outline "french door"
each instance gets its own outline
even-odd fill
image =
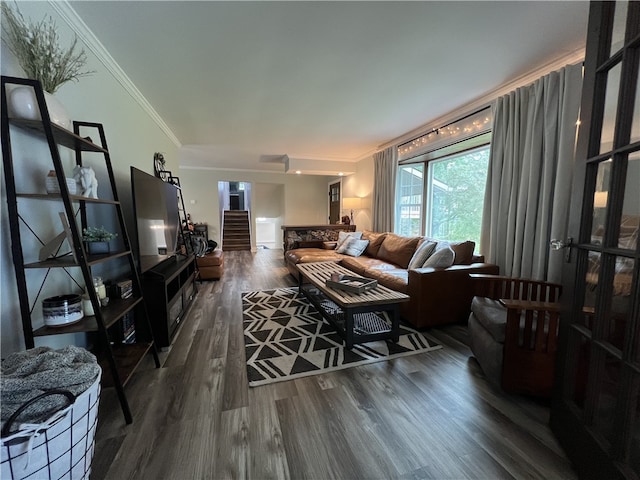
[[[551,415],[551,428],[583,478],[640,478],[640,245],[639,236],[640,214],[640,85],[638,78],[640,51],[640,2],[592,2],[590,9],[581,113],[569,229],[572,238],[569,261],[563,275],[564,299],[558,366]]]

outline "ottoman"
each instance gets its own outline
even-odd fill
[[[199,270],[199,277],[201,280],[220,279],[222,275],[224,267],[224,261],[223,250],[218,249],[195,259]]]

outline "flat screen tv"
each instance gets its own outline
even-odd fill
[[[176,255],[177,251],[180,222],[178,207],[178,194],[177,187],[158,178],[131,166],[132,195],[137,231],[139,267],[141,274]]]

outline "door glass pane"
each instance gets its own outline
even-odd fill
[[[621,351],[624,347],[625,340],[627,329],[627,324],[630,318],[631,308],[631,288],[635,263],[633,259],[621,256],[617,256],[615,262],[615,273],[613,279],[611,311],[609,315],[609,320],[606,324],[605,339]]]
[[[583,409],[586,395],[587,381],[590,363],[590,343],[587,338],[577,331],[571,330],[571,354],[568,361],[572,364],[567,371],[571,373],[571,377],[567,379],[567,384],[571,386],[570,398],[578,408]]]
[[[607,160],[598,164],[598,168],[596,178],[596,182],[593,205],[594,204],[592,228],[591,243],[601,245],[603,242],[605,232],[606,216],[611,178],[611,172],[612,160]]]
[[[599,252],[589,251],[588,254],[588,263],[585,281],[586,286],[581,319],[585,327],[591,330],[593,329],[593,320],[595,312],[596,299],[600,289],[599,283],[599,279],[601,268],[601,260],[602,256]]]
[[[631,250],[637,250],[640,225],[640,187],[640,152],[635,152],[629,156],[627,172],[625,192],[619,237],[618,247]]]
[[[640,77],[635,81],[637,81],[635,97],[635,101],[634,112],[632,122],[631,139],[630,143],[636,142],[640,140]]]
[[[640,375],[636,374],[635,373],[632,385],[632,398],[631,411],[633,416],[633,420],[630,435],[630,442],[628,454],[629,463],[631,467],[638,476],[640,476]]]
[[[621,64],[619,63],[608,72],[603,121],[601,136],[600,154],[613,150],[614,131],[618,99],[621,68]]]
[[[597,432],[604,438],[610,442],[612,441],[613,428],[616,405],[621,377],[621,363],[619,359],[603,351],[600,354],[604,355],[604,361],[602,365],[599,377],[599,383],[596,388],[596,408],[594,414],[593,428]]]
[[[628,2],[626,1],[618,1],[615,6],[615,10],[613,31],[611,43],[610,56],[617,52],[623,46],[624,40]]]

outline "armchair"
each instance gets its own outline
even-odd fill
[[[554,379],[560,306],[557,302],[562,286],[553,283],[485,274],[471,274],[474,294],[468,324],[471,350],[489,381],[509,393],[523,393],[544,397],[550,397]]]

